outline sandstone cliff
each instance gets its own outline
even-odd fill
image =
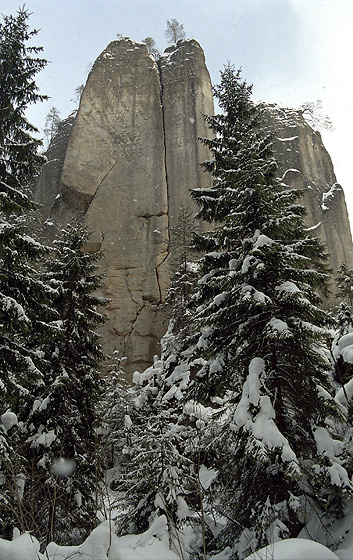
[[[77,116],[70,133],[63,163],[55,165],[49,161],[42,174],[34,198],[43,205],[44,214],[52,219],[49,223],[67,223],[73,214],[82,214],[92,236],[89,250],[104,249],[104,260],[101,264],[105,276],[104,295],[111,300],[105,310],[107,321],[102,331],[104,351],[111,353],[115,348],[128,358],[127,371],[147,366],[159,349],[159,341],[166,329],[165,295],[170,278],[168,263],[170,229],[176,221],[182,202],[191,205],[189,189],[211,185],[211,179],[198,166],[207,156],[207,151],[196,139],[209,134],[202,114],[213,114],[211,84],[202,49],[195,40],[183,41],[167,49],[158,64],[148,53],[146,45],[126,39],[111,42],[94,64],[83,92]]]
[[[202,114],[213,114],[212,88],[201,47],[195,40],[182,41],[166,50],[158,63],[148,54],[146,46],[126,38],[111,42],[94,64],[83,92],[78,112],[61,123],[58,134],[48,152],[48,161],[44,167],[34,194],[35,200],[41,204],[48,238],[53,237],[55,226],[65,225],[76,215],[82,216],[92,235],[88,250],[105,250],[101,268],[106,275],[103,294],[111,300],[104,311],[107,321],[101,332],[104,351],[111,354],[115,349],[128,358],[126,368],[128,373],[148,366],[159,349],[159,341],[166,329],[168,319],[164,301],[170,279],[169,260],[169,241],[171,228],[176,222],[181,204],[193,205],[188,191],[192,188],[211,186],[211,180],[198,165],[210,156],[197,138],[210,135]],[[298,112],[267,105],[266,112],[268,124],[274,132],[282,182],[303,189],[305,193],[303,201],[308,211],[307,228],[326,241],[334,272],[344,262],[353,269],[353,248],[343,191],[336,181],[331,160],[322,143],[319,133],[314,132]]]

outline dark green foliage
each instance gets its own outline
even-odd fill
[[[335,378],[337,382],[343,385],[349,381],[353,376],[353,365],[345,360],[341,352],[340,345],[343,349],[348,343],[344,343],[343,337],[353,332],[353,271],[348,269],[345,263],[342,263],[337,275],[336,280],[337,291],[336,296],[341,301],[335,310],[336,328],[336,336],[332,346],[333,354],[335,365]],[[349,404],[350,408],[352,408],[352,404]]]
[[[89,254],[83,250],[89,235],[86,229],[77,223],[69,227],[55,244],[55,253],[47,262],[46,281],[53,289],[53,305],[57,315],[54,325],[56,331],[41,349],[49,362],[44,375],[44,387],[34,404],[30,419],[27,455],[30,459],[32,471],[29,475],[29,490],[24,499],[38,504],[42,494],[41,507],[32,531],[46,539],[64,543],[70,538],[72,542],[85,538],[95,525],[97,512],[97,499],[103,466],[99,460],[96,414],[96,406],[102,390],[103,381],[99,376],[99,367],[104,357],[101,350],[99,337],[94,329],[104,321],[97,308],[105,302],[93,294],[101,287],[102,277],[95,272],[100,254]],[[73,472],[65,476],[56,473],[55,465],[66,460],[74,466]]]
[[[36,339],[46,328],[45,319],[48,319],[49,310],[46,306],[49,296],[47,288],[39,279],[35,264],[46,250],[28,233],[28,229],[20,219],[9,223],[6,219],[2,220],[0,216],[0,285],[0,349],[1,355],[0,362],[1,380],[3,384],[3,389],[6,393],[6,406],[10,406],[14,412],[19,413],[28,392],[34,389],[37,384],[41,382],[40,366],[41,356],[36,351]]]
[[[335,379],[339,384],[343,385],[349,381],[353,376],[353,364],[345,361],[338,347],[342,344],[342,337],[344,337],[348,334],[353,332],[353,318],[352,309],[344,300],[337,306],[335,316],[337,323],[337,333],[332,346],[335,369]]]

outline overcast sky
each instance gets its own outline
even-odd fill
[[[219,72],[228,61],[243,70],[242,76],[254,86],[254,99],[296,108],[305,101],[322,100],[324,111],[334,124],[334,132],[322,132],[323,140],[332,157],[338,181],[343,185],[352,223],[353,219],[353,179],[351,175],[353,107],[351,85],[353,50],[353,0],[84,0],[26,0],[26,7],[31,13],[30,26],[41,29],[34,44],[44,46],[44,56],[50,63],[37,79],[41,92],[51,96],[50,100],[29,111],[29,119],[42,130],[46,115],[52,106],[57,107],[63,119],[75,108],[75,88],[85,82],[90,67],[102,50],[119,34],[140,41],[149,36],[153,37],[159,50],[163,51],[167,45],[164,36],[166,21],[175,18],[184,25],[187,38],[197,38],[205,52],[206,62],[214,84],[219,81]],[[12,0],[0,0],[0,13],[5,14],[14,13],[23,2]]]

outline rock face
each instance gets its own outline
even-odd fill
[[[192,205],[188,191],[192,188],[211,186],[211,179],[198,166],[207,156],[207,151],[197,141],[197,137],[210,134],[201,114],[213,114],[213,103],[210,78],[205,63],[203,51],[195,40],[181,42],[167,50],[158,63],[148,54],[146,45],[133,42],[129,38],[111,42],[94,64],[83,92],[77,116],[70,133],[60,176],[51,172],[51,162],[44,169],[36,190],[35,199],[42,204],[53,221],[66,224],[74,214],[81,214],[92,235],[89,250],[104,249],[104,259],[101,266],[105,276],[104,295],[111,300],[104,311],[108,318],[101,332],[104,350],[109,353],[116,349],[129,359],[126,368],[128,372],[146,367],[158,351],[160,339],[166,329],[165,295],[170,278],[168,263],[170,229],[176,222],[181,204]]]
[[[302,190],[304,195],[298,201],[304,205],[307,211],[306,222],[309,232],[318,237],[325,243],[329,257],[329,262],[334,277],[343,262],[353,270],[353,247],[349,219],[343,189],[337,182],[334,172],[332,161],[322,142],[320,133],[312,129],[299,111],[281,108],[275,105],[268,105],[266,109],[266,119],[275,136],[275,153],[279,166],[279,175],[283,183]],[[332,300],[336,291],[332,280]]]
[[[178,42],[178,48],[170,47],[166,50],[159,63],[162,89],[165,137],[167,178],[168,184],[169,214],[170,226],[173,227],[177,221],[179,208],[183,204],[190,207],[193,203],[189,194],[189,189],[212,185],[210,177],[202,171],[198,164],[209,158],[209,150],[194,138],[207,137],[210,133],[205,123],[203,115],[213,115],[213,99],[210,79],[205,65],[203,51],[196,41]],[[194,140],[185,142],[186,138]]]
[[[88,251],[104,250],[101,270],[106,274],[103,295],[111,300],[104,310],[107,320],[101,331],[103,350],[109,354],[116,350],[128,358],[126,369],[128,374],[147,367],[159,349],[159,342],[167,327],[167,312],[164,304],[171,273],[169,269],[169,245],[171,229],[178,219],[180,205],[193,206],[189,193],[190,188],[211,187],[211,178],[199,167],[199,163],[209,158],[208,150],[196,139],[210,135],[202,114],[213,114],[212,88],[201,47],[195,40],[182,41],[166,50],[158,63],[148,54],[146,45],[125,38],[111,42],[94,64],[82,95],[78,112],[61,123],[58,133],[48,152],[48,159],[36,186],[34,199],[41,204],[48,238],[54,237],[55,226],[64,226],[75,216],[82,216],[92,234]],[[318,133],[313,131],[299,113],[268,105],[265,112],[268,124],[275,134],[277,155],[282,182],[305,190],[303,202],[308,211],[307,227],[327,243],[332,268],[335,272],[343,261],[353,269],[353,248],[343,190],[336,182],[331,161]]]

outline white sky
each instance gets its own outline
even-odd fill
[[[41,30],[34,44],[44,46],[44,56],[51,62],[36,80],[42,92],[52,97],[49,101],[31,109],[28,114],[31,121],[42,129],[46,115],[52,106],[57,107],[63,119],[77,106],[74,100],[76,87],[85,81],[89,68],[100,53],[118,33],[139,41],[150,35],[161,52],[166,46],[164,35],[167,19],[175,18],[184,24],[187,38],[197,38],[204,50],[207,64],[213,83],[218,83],[219,72],[228,61],[243,69],[242,76],[254,86],[254,99],[295,107],[309,100],[322,99],[324,111],[334,124],[334,132],[322,132],[324,142],[333,160],[337,178],[344,188],[349,212],[353,221],[353,180],[351,174],[351,136],[353,116],[353,97],[350,90],[353,58],[353,0],[172,0],[59,0],[26,0],[26,7],[31,13],[30,26]],[[22,1],[0,0],[0,13],[5,14],[15,13]]]

